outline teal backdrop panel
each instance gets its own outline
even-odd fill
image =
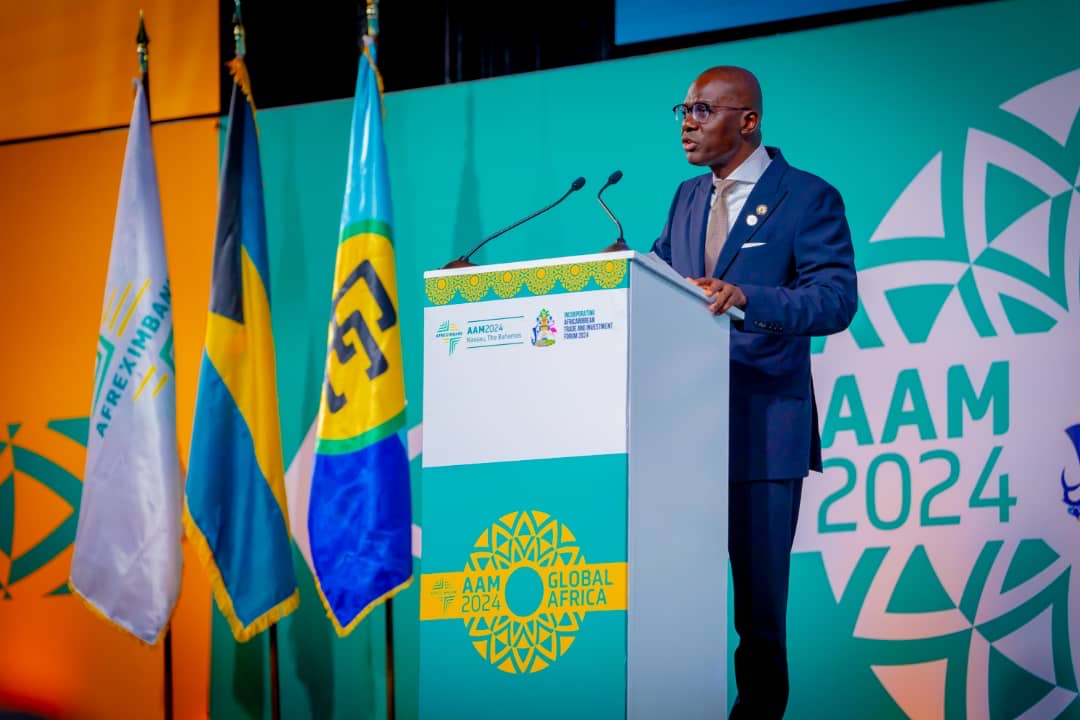
[[[685,163],[671,109],[701,69],[718,64],[741,64],[759,75],[764,91],[763,137],[794,165],[820,174],[841,190],[852,230],[864,305],[850,332],[816,345],[817,388],[831,470],[808,483],[793,564],[789,639],[792,673],[791,718],[811,718],[823,706],[833,718],[902,717],[924,710],[910,688],[924,688],[935,717],[964,717],[972,697],[994,708],[990,716],[1080,717],[1074,658],[1079,621],[1070,577],[1080,526],[1066,512],[1060,481],[1080,482],[1076,454],[1063,430],[1080,421],[1075,365],[1048,365],[1056,358],[1075,358],[1079,271],[1076,264],[1080,138],[1077,131],[1080,5],[1066,0],[1005,0],[554,71],[390,94],[386,114],[409,429],[421,426],[423,271],[441,266],[493,232],[557,198],[581,174],[588,185],[553,211],[491,242],[474,259],[482,264],[598,251],[616,238],[614,226],[595,201],[595,191],[616,167],[625,175],[604,197],[623,222],[631,248],[646,251],[661,230],[676,183],[699,172]],[[316,415],[345,172],[351,99],[259,112],[268,222],[283,445],[288,466]],[[345,640],[334,637],[300,554],[295,555],[302,607],[280,625],[283,714],[288,717],[384,717],[383,611],[376,612]],[[266,637],[238,647],[215,611],[211,687],[213,717],[269,717]],[[395,601],[397,716],[417,716],[419,593],[415,585]],[[1005,245],[1018,217],[1049,241],[1049,259],[1014,260]],[[1010,638],[1029,627],[1050,659],[1029,659]],[[414,518],[423,488],[418,458],[412,460]],[[1001,235],[1004,249],[975,252]],[[930,629],[905,636],[902,627]]]

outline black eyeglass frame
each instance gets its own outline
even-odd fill
[[[753,108],[742,106],[735,106],[715,105],[705,102],[696,102],[689,105],[685,103],[679,103],[673,106],[672,111],[677,121],[681,124],[687,115],[692,116],[696,123],[706,123],[715,112],[726,110],[735,111],[749,111],[753,112]],[[698,117],[702,113],[705,117]],[[701,107],[701,113],[697,110]]]

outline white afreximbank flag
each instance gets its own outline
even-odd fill
[[[70,587],[97,613],[148,643],[156,643],[169,623],[180,588],[182,566],[181,549],[182,481],[177,448],[172,308],[162,226],[160,202],[147,106],[142,86],[138,82],[122,174],[98,344],[83,490],[70,577]]]

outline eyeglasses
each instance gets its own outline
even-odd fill
[[[739,111],[751,111],[752,108],[743,106],[738,107],[718,105],[714,105],[704,102],[697,102],[690,105],[683,103],[677,104],[672,108],[676,121],[681,124],[688,114],[698,123],[706,123],[713,113],[724,110]]]

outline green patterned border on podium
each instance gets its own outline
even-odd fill
[[[492,299],[507,299],[588,290],[628,287],[628,259],[614,259],[605,261],[595,261],[437,277],[425,279],[425,293],[431,305],[476,302]]]

